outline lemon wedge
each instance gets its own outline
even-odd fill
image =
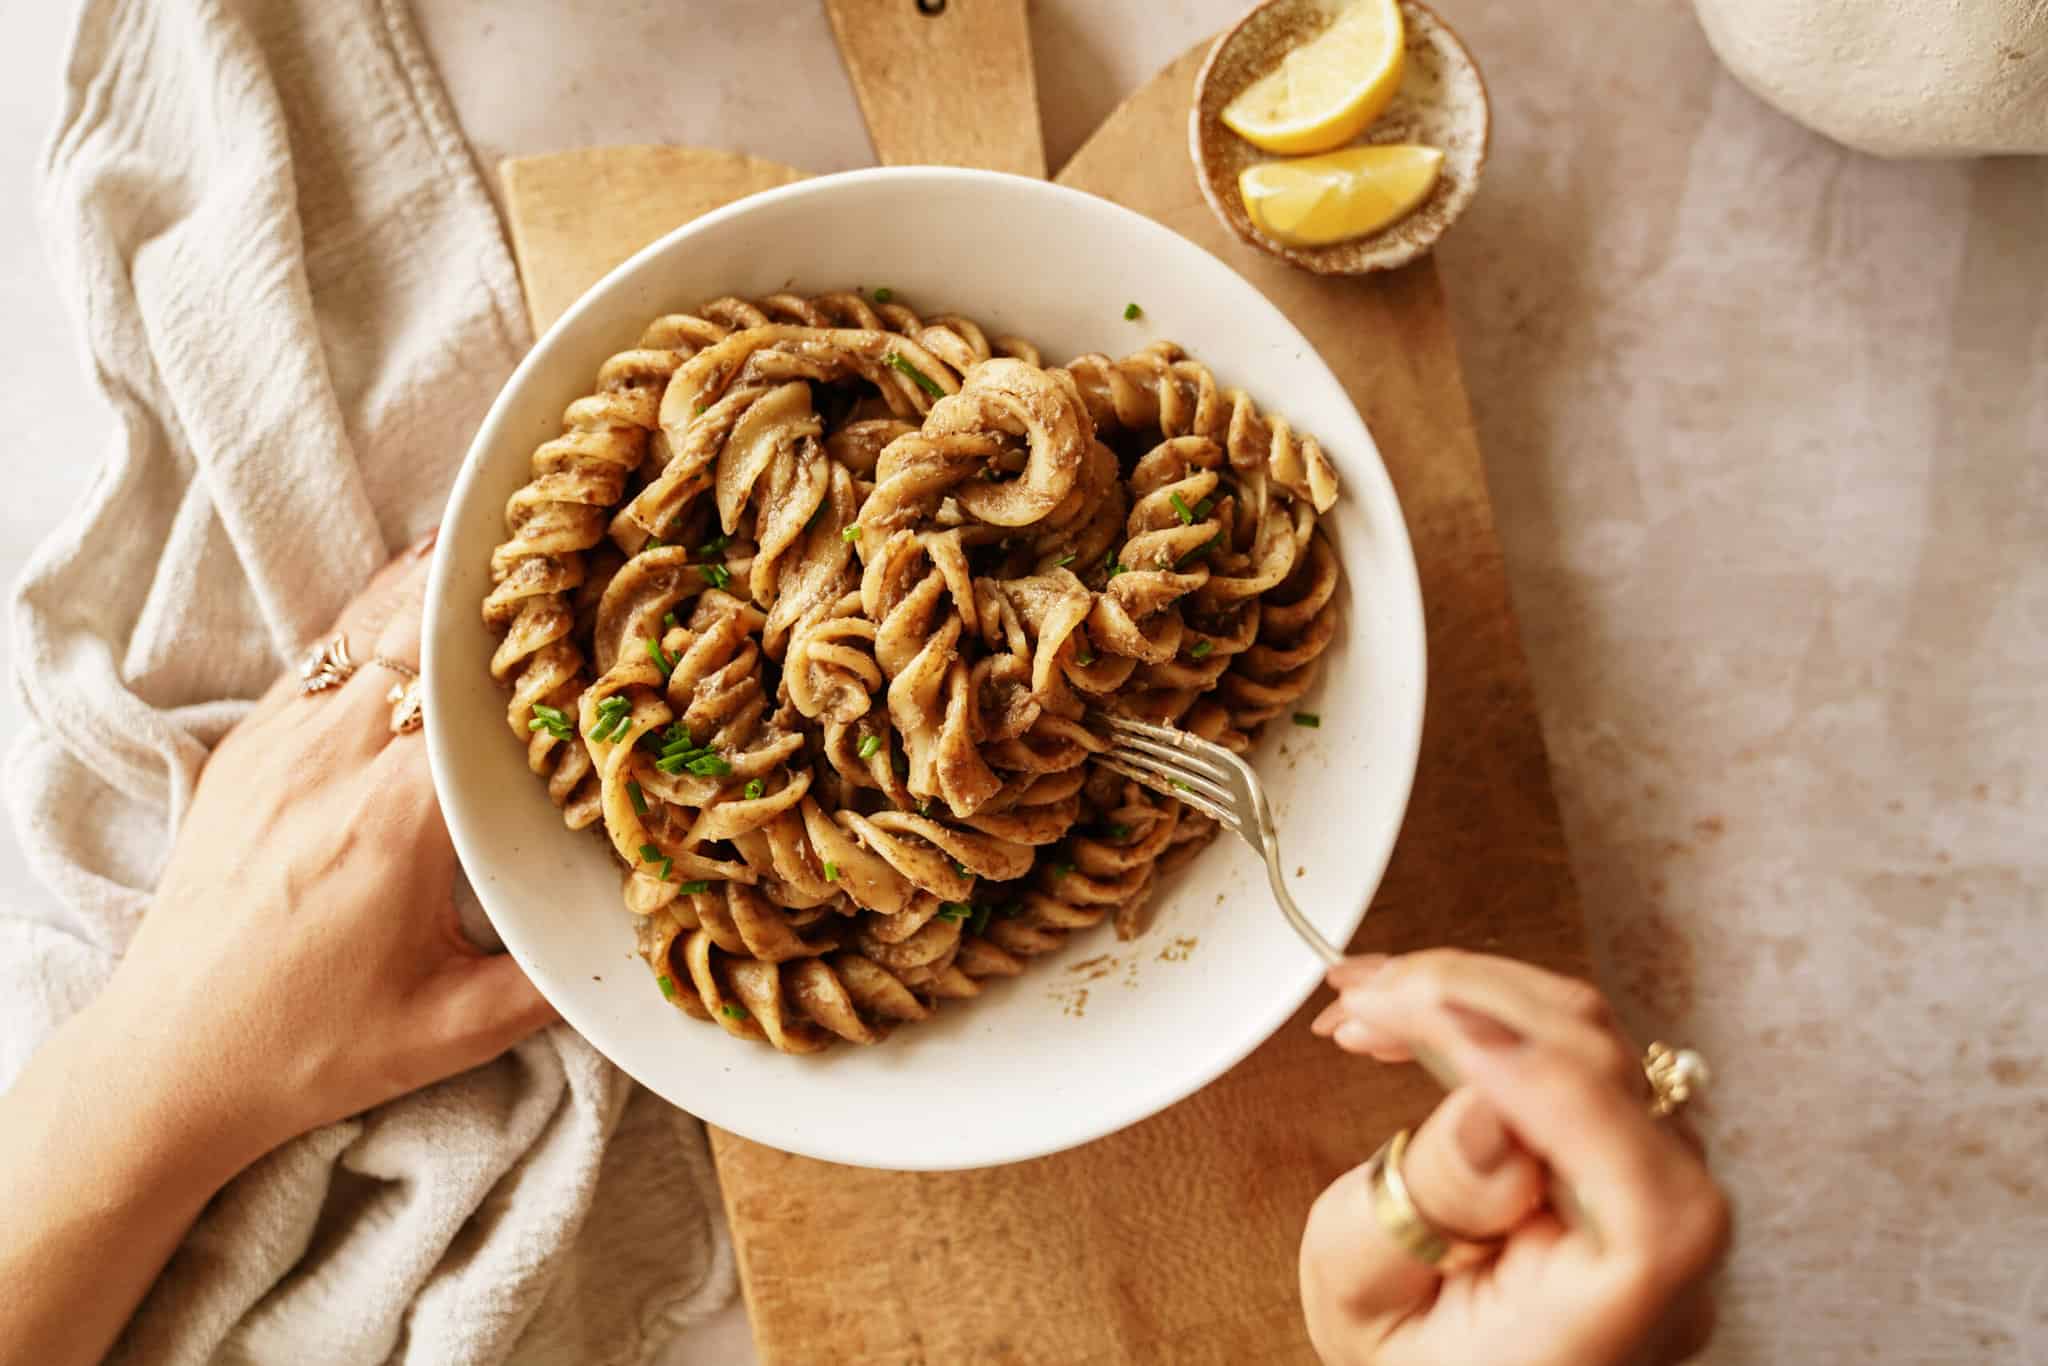
[[[1398,0],[1349,0],[1321,35],[1289,51],[1277,68],[1250,85],[1224,108],[1220,116],[1227,127],[1265,151],[1289,155],[1327,151],[1351,140],[1386,109],[1403,78],[1404,28]]]
[[[1356,147],[1312,157],[1252,165],[1240,175],[1239,188],[1248,215],[1257,229],[1285,245],[1300,247],[1322,246],[1374,233],[1408,215],[1428,197],[1436,185],[1445,156],[1441,149],[1419,145],[1391,144]]]

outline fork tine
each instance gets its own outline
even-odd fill
[[[1124,733],[1115,737],[1114,744],[1119,749],[1132,750],[1155,756],[1181,768],[1191,769],[1220,784],[1227,782],[1229,775],[1224,766],[1191,746],[1180,746],[1157,742],[1134,733]]]
[[[1241,828],[1234,812],[1196,793],[1172,790],[1160,775],[1133,767],[1120,757],[1111,753],[1093,756],[1096,762],[1160,794],[1182,802],[1191,808],[1217,821],[1235,833]]]
[[[1097,709],[1091,712],[1091,719],[1098,720],[1114,729],[1179,747],[1185,742],[1199,740],[1188,732],[1175,727],[1139,720],[1135,718]]]
[[[1227,787],[1198,771],[1175,762],[1135,751],[1120,744],[1112,747],[1111,753],[1131,765],[1159,775],[1173,784],[1179,784],[1175,791],[1190,790],[1222,805],[1235,807],[1235,798]]]

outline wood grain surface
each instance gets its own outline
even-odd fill
[[[1306,1033],[1313,1004],[1242,1064],[1190,1099],[1117,1135],[1052,1158],[980,1172],[908,1175],[846,1168],[790,1156],[714,1130],[713,1142],[762,1363],[1173,1363],[1313,1362],[1297,1313],[1293,1256],[1307,1208],[1321,1187],[1431,1105],[1435,1090],[1415,1068],[1389,1068],[1345,1057]],[[1319,348],[1363,412],[1394,478],[1416,547],[1427,614],[1431,680],[1420,767],[1407,825],[1356,949],[1405,949],[1447,943],[1505,953],[1575,973],[1587,971],[1584,940],[1452,334],[1433,263],[1367,279],[1334,282],[1298,272],[1237,244],[1204,207],[1183,148],[1196,51],[1170,67],[1117,111],[1058,178],[1151,215],[1223,257],[1285,310]],[[507,208],[536,326],[544,327],[579,291],[647,241],[726,198],[788,182],[795,170],[698,149],[630,147],[506,163]]]
[[[825,6],[878,157],[885,164],[938,164],[975,167],[1043,178],[1046,167],[1024,0],[825,0]]]

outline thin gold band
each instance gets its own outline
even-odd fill
[[[1460,1238],[1436,1226],[1417,1208],[1400,1169],[1412,1131],[1403,1129],[1396,1133],[1367,1161],[1365,1172],[1373,1214],[1380,1227],[1405,1251],[1440,1274],[1451,1275],[1492,1259],[1499,1252],[1500,1240],[1479,1241]]]

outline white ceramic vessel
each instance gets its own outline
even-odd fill
[[[1054,363],[1089,350],[1121,355],[1161,336],[1180,342],[1230,385],[1319,438],[1343,477],[1344,495],[1326,522],[1343,563],[1342,626],[1304,708],[1321,714],[1321,728],[1270,727],[1255,757],[1275,800],[1293,890],[1330,939],[1346,942],[1376,889],[1401,822],[1419,749],[1425,680],[1423,622],[1416,571],[1398,504],[1372,440],[1336,378],[1282,314],[1217,259],[1153,221],[1092,196],[1021,177],[943,168],[896,168],[822,177],[754,196],[691,223],[644,250],[597,285],[542,338],[494,403],[454,484],[428,592],[423,666],[433,773],[461,862],[499,935],[566,1020],[628,1073],[680,1107],[743,1136],[798,1154],[864,1166],[929,1170],[1001,1164],[1072,1147],[1136,1122],[1190,1094],[1239,1061],[1288,1018],[1317,983],[1321,965],[1271,906],[1261,864],[1236,840],[1220,840],[1163,885],[1149,934],[1120,944],[1105,925],[985,992],[868,1048],[840,1044],[819,1055],[790,1058],[686,1018],[664,1001],[634,950],[615,863],[601,838],[566,831],[505,722],[505,697],[486,670],[494,642],[478,616],[507,497],[528,478],[528,460],[609,354],[630,345],[651,318],[722,295],[888,286],[920,312],[961,311],[991,330],[1030,337]]]

